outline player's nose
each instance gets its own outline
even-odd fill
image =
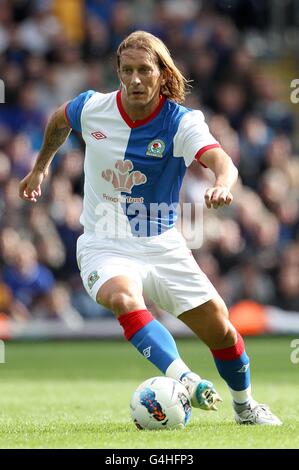
[[[141,82],[138,72],[134,72],[132,75],[132,79],[131,80],[132,84],[136,86],[137,85],[141,83]]]

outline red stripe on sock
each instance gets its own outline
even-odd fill
[[[237,358],[241,356],[245,350],[244,343],[243,339],[239,333],[237,331],[237,340],[236,344],[230,347],[222,349],[211,349],[211,351],[213,355],[216,359],[225,360],[232,360]]]
[[[125,313],[118,317],[118,321],[124,330],[124,335],[128,341],[137,332],[151,321],[155,319],[148,310],[144,309],[145,310],[138,310],[131,312]]]

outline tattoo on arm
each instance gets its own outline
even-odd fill
[[[60,147],[65,141],[70,134],[71,130],[64,122],[61,122],[61,118],[57,111],[49,118],[45,131],[43,143],[37,159],[35,165],[35,169],[45,172],[48,168],[50,164],[56,153]]]

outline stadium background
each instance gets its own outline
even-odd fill
[[[108,92],[118,87],[114,54],[118,43],[133,30],[146,29],[164,40],[184,75],[192,81],[193,89],[186,102],[187,106],[203,109],[211,130],[238,167],[242,183],[235,189],[235,201],[232,207],[204,213],[204,244],[193,254],[230,307],[232,320],[243,334],[278,333],[299,333],[299,198],[298,105],[291,102],[291,81],[298,77],[299,11],[297,1],[217,0],[206,1],[186,0],[151,0],[127,1],[105,0],[0,0],[0,76],[5,86],[5,102],[0,108],[0,338],[121,336],[121,332],[111,313],[94,303],[83,289],[76,262],[76,241],[82,230],[79,221],[82,203],[84,147],[80,136],[73,132],[52,163],[50,174],[43,186],[43,196],[36,205],[27,204],[18,197],[18,183],[29,171],[40,147],[47,118],[56,107],[86,89]],[[187,174],[182,192],[182,201],[201,201],[212,174],[193,163]],[[179,322],[149,302],[149,307],[176,335],[189,334]]]

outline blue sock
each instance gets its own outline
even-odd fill
[[[213,355],[216,366],[220,375],[226,382],[230,389],[234,402],[239,403],[247,403],[251,398],[250,375],[250,364],[249,359],[245,351],[244,344],[242,337],[237,332],[238,338],[236,344],[230,347],[222,349],[212,349],[211,351]]]
[[[247,389],[250,385],[250,366],[249,359],[245,351],[242,355],[235,359],[227,360],[221,360],[214,357],[214,360],[219,373],[226,382],[230,388],[236,391],[241,391]]]
[[[175,341],[170,333],[161,323],[156,320],[153,320],[142,328],[130,338],[130,341],[138,350],[142,354],[163,373],[165,373],[170,364],[175,360],[180,358]]]

